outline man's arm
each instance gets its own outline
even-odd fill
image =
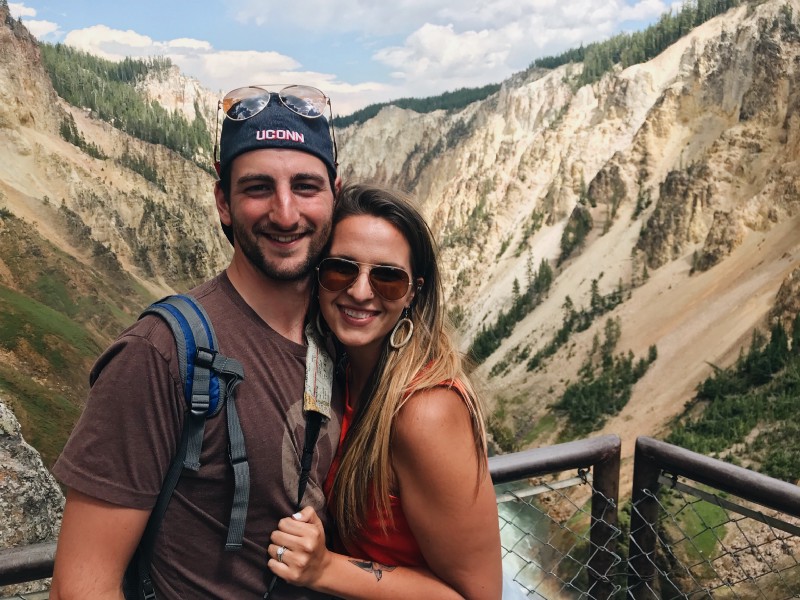
[[[144,531],[150,511],[124,507],[93,498],[70,488],[67,496],[60,534],[58,540],[52,584],[50,595],[51,600],[93,599],[98,600],[123,600],[122,581],[125,570]]]

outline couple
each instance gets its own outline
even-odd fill
[[[221,352],[242,362],[245,375],[235,398],[250,464],[250,503],[241,550],[224,552],[233,488],[225,418],[221,415],[206,421],[199,472],[184,470],[159,530],[152,563],[153,582],[158,600],[218,598],[274,598],[500,598],[500,547],[496,503],[486,463],[486,443],[480,409],[444,326],[440,281],[431,232],[416,210],[397,193],[366,185],[342,186],[338,178],[334,134],[323,112],[329,100],[315,88],[291,86],[276,92],[253,86],[226,94],[215,197],[221,223],[235,250],[228,269],[190,292],[205,308],[217,333]],[[174,339],[168,327],[156,316],[145,316],[124,332],[94,364],[86,407],[53,471],[68,490],[50,598],[121,599],[123,573],[139,542],[179,440],[186,411]],[[333,387],[333,417],[322,425],[301,510],[296,504],[305,426],[302,409],[305,384],[316,373],[305,357],[316,330],[333,346],[339,367]]]

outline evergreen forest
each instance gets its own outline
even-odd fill
[[[605,41],[591,44],[567,51],[557,56],[550,56],[537,59],[532,63],[531,68],[553,69],[568,63],[583,63],[583,70],[577,82],[580,86],[597,81],[617,64],[624,68],[650,60],[659,54],[693,29],[714,17],[742,4],[743,0],[688,0],[683,2],[681,9],[674,13],[669,12],[662,14],[658,22],[640,31],[632,33],[621,33]]]
[[[202,168],[208,168],[208,158],[211,154],[212,141],[209,127],[195,103],[195,118],[190,123],[181,112],[167,110],[156,101],[147,101],[135,88],[136,83],[151,73],[164,73],[172,67],[171,61],[163,56],[144,59],[125,58],[122,62],[113,62],[64,45],[41,43],[40,47],[43,63],[59,96],[74,106],[91,110],[96,117],[133,136],[151,143],[160,144],[177,152],[186,158],[197,162]]]
[[[500,90],[500,84],[490,84],[479,88],[462,88],[436,96],[421,98],[403,98],[388,102],[373,104],[344,117],[334,117],[334,125],[342,128],[354,124],[362,123],[374,117],[385,107],[390,105],[405,109],[409,109],[419,113],[428,113],[437,110],[457,111],[474,102],[482,100]]]
[[[800,313],[795,318],[789,334],[779,322],[773,326],[768,337],[756,330],[753,334],[749,349],[741,354],[735,364],[725,369],[712,365],[715,373],[699,384],[695,397],[687,404],[684,415],[678,419],[666,441],[696,452],[721,458],[737,464],[746,462],[743,466],[760,471],[767,475],[794,483],[800,480],[800,423],[797,418],[800,395]]]

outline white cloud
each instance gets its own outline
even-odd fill
[[[184,49],[190,51],[211,51],[212,47],[210,43],[206,41],[189,38],[179,38],[177,39],[168,41],[164,44],[171,49]]]
[[[250,84],[277,82],[305,83],[323,88],[330,95],[334,87],[347,95],[366,88],[348,86],[338,83],[335,75],[304,70],[301,63],[293,58],[277,52],[265,51],[238,51],[216,50],[209,42],[190,38],[178,38],[166,41],[158,41],[130,30],[114,30],[103,24],[69,32],[64,39],[64,43],[109,60],[118,61],[126,57],[166,56],[187,75],[195,78],[212,91],[223,93],[235,88]],[[358,107],[352,102],[339,102],[336,111],[351,111]]]
[[[126,56],[138,57],[163,54],[164,44],[156,42],[149,37],[130,30],[119,30],[110,28],[104,25],[96,25],[87,28],[70,31],[64,38],[65,44],[104,58],[115,61],[123,60]]]
[[[662,14],[672,10],[676,3],[669,5],[659,0],[642,0],[632,6],[628,6],[624,7],[620,14],[620,21],[651,21],[656,19]]]
[[[503,0],[397,0],[389,4],[362,0],[306,0],[301,3],[273,3],[260,0],[240,0],[230,5],[228,18],[265,30],[265,48],[270,48],[271,35],[279,31],[285,43],[287,31],[307,50],[303,56],[313,56],[309,49],[331,54],[337,45],[351,44],[350,55],[361,58],[344,60],[336,75],[304,64],[291,56],[273,51],[236,51],[215,49],[210,42],[188,37],[159,41],[131,30],[123,31],[99,25],[69,32],[63,42],[112,60],[157,55],[168,56],[181,70],[217,92],[256,82],[292,82],[314,84],[333,96],[337,112],[344,114],[369,103],[401,97],[431,95],[458,88],[497,83],[528,67],[534,59],[607,38],[632,23],[640,24],[654,20],[678,0]],[[366,65],[384,72],[383,82],[357,82]],[[37,11],[15,3],[15,10],[34,16]],[[48,30],[42,25],[42,35],[54,35],[57,29]]]
[[[25,6],[25,4],[21,3],[8,3],[10,15],[14,18],[35,17],[38,12],[33,8]]]
[[[62,32],[58,25],[59,24],[44,20],[26,19],[22,22],[28,30],[38,39],[42,41],[50,41],[59,38]]]
[[[439,84],[442,80],[457,81],[465,84],[475,80],[483,80],[487,73],[493,73],[497,81],[511,73],[507,61],[511,46],[518,40],[519,32],[510,27],[503,31],[492,31],[486,30],[455,33],[453,25],[441,26],[426,24],[408,37],[403,46],[386,48],[375,53],[374,58],[392,68],[395,78],[418,83],[429,81]]]
[[[441,2],[428,0],[396,0],[390,3],[374,2],[366,2],[362,0],[338,0],[334,3],[327,0],[306,0],[299,2],[272,3],[261,0],[240,0],[230,6],[229,15],[239,23],[265,27],[272,29],[282,28],[299,31],[348,33],[346,32],[362,32],[370,36],[377,36],[407,32],[411,28],[426,20]]]
[[[376,62],[389,68],[394,83],[384,90],[397,91],[399,95],[412,96],[437,93],[458,88],[498,83],[512,74],[528,67],[534,59],[548,55],[556,55],[575,46],[604,39],[623,29],[623,23],[652,21],[670,8],[661,0],[610,0],[601,3],[594,0],[474,0],[397,0],[391,3],[365,2],[361,0],[340,0],[334,4],[326,0],[315,0],[277,5],[259,0],[240,0],[230,12],[240,22],[275,30],[279,28],[317,36],[317,43],[325,43],[325,32],[352,33]],[[386,44],[387,35],[405,35],[401,43]]]
[[[37,16],[37,12],[35,8],[29,7],[22,3],[9,3],[8,6],[11,17],[21,19],[26,28],[39,40],[48,41],[54,40],[60,37],[61,31],[58,24],[45,20],[40,20],[29,18]]]

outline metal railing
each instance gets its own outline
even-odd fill
[[[647,437],[637,438],[631,500],[619,508],[620,439],[610,435],[489,458],[489,464],[497,495],[504,572],[523,596],[532,599],[692,599],[721,598],[777,600],[800,597],[800,487]],[[0,551],[0,586],[43,579],[52,575],[55,542]]]
[[[2,588],[8,586],[36,581],[52,577],[56,542],[47,542],[28,545],[23,547],[0,549],[0,596],[4,595]],[[19,594],[11,598],[28,598],[27,594]]]
[[[620,439],[614,435],[599,437],[490,458],[490,469],[497,492],[504,571],[529,598],[576,598],[609,599],[621,588],[616,575],[622,562],[616,546],[622,532],[617,525],[617,507],[619,487]],[[575,470],[575,475],[566,479],[531,480]]]
[[[761,598],[772,600],[800,597],[800,487],[743,468],[646,437],[639,437],[636,446],[631,510],[628,596],[636,600],[649,600],[657,598]]]

